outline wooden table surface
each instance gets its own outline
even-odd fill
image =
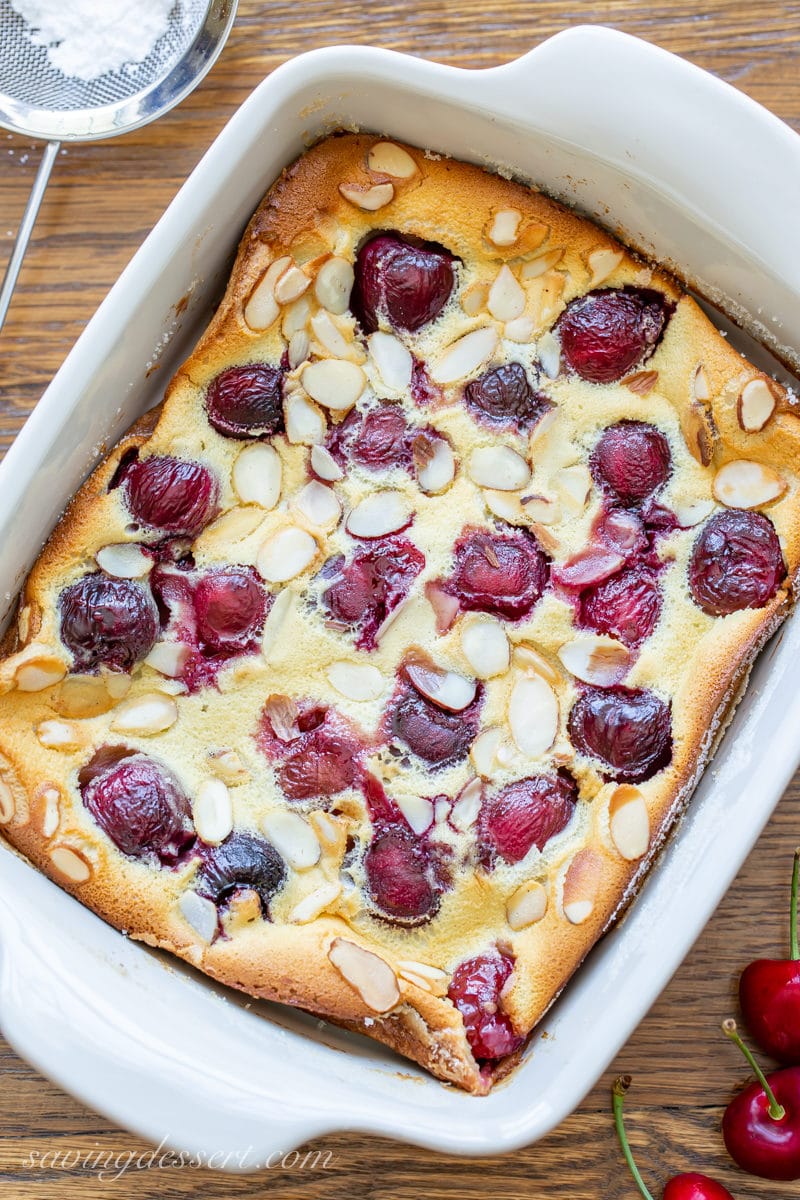
[[[636,1077],[628,1114],[642,1169],[658,1195],[669,1172],[695,1169],[715,1174],[739,1198],[800,1196],[800,1184],[775,1185],[750,1179],[730,1167],[718,1133],[722,1107],[746,1072],[718,1031],[721,1019],[733,1011],[736,973],[750,958],[782,952],[786,941],[788,879],[793,848],[800,837],[800,774],[789,789],[755,850],[690,956],[606,1075],[567,1122],[535,1147],[497,1159],[473,1160],[445,1157],[381,1139],[348,1134],[315,1142],[317,1169],[279,1168],[249,1177],[227,1177],[207,1170],[149,1167],[144,1144],[87,1110],[22,1062],[0,1038],[0,1200],[143,1197],[160,1200],[197,1194],[211,1198],[366,1196],[374,1200],[471,1200],[486,1196],[519,1200],[619,1200],[636,1194],[618,1155],[609,1112],[609,1083],[622,1070]],[[465,67],[488,67],[507,61],[562,28],[582,22],[606,23],[659,44],[722,77],[764,104],[800,133],[800,3],[723,0],[702,5],[695,0],[561,0],[374,0],[370,3],[316,0],[241,0],[234,30],[217,66],[190,99],[156,124],[111,142],[70,147],[60,154],[0,343],[0,443],[8,445],[107,290],[228,117],[263,76],[293,54],[319,46],[351,42],[374,44]],[[41,147],[0,131],[0,271],[37,168]],[[90,1166],[98,1154],[118,1164],[101,1173]]]

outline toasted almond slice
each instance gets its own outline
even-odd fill
[[[483,792],[483,786],[481,778],[474,778],[467,783],[456,798],[450,814],[450,821],[456,829],[463,832],[472,827],[477,819],[481,807]]]
[[[513,930],[518,931],[538,922],[544,917],[547,909],[547,892],[543,885],[536,881],[528,881],[520,886],[508,900],[506,910],[508,923]]]
[[[407,500],[400,491],[384,490],[369,494],[353,508],[347,518],[346,525],[347,531],[354,537],[369,539],[383,536],[406,527],[409,523],[412,515]]]
[[[367,339],[370,355],[385,386],[389,389],[396,392],[404,391],[410,387],[413,365],[412,355],[405,345],[393,334],[377,331],[370,334]]]
[[[75,848],[65,845],[57,845],[50,852],[49,857],[52,865],[56,872],[71,883],[81,884],[86,882],[91,878],[92,872],[89,862]]]
[[[387,182],[368,186],[357,184],[339,184],[339,192],[344,198],[355,206],[366,211],[377,211],[390,203],[394,197],[394,187],[391,183]]]
[[[580,634],[570,641],[562,645],[558,651],[559,658],[568,671],[577,678],[587,683],[602,687],[610,687],[622,679],[630,667],[632,660],[631,654],[627,647],[614,638],[603,635],[587,634]]]
[[[587,256],[587,264],[591,274],[590,287],[596,287],[611,275],[621,263],[624,256],[622,250],[616,250],[612,247],[602,246],[594,249]]]
[[[9,824],[14,817],[16,812],[16,807],[14,795],[12,789],[6,781],[0,775],[0,824]]]
[[[690,387],[691,395],[693,399],[703,402],[708,402],[711,398],[711,391],[707,375],[702,363],[695,368]]]
[[[492,489],[484,488],[482,492],[485,504],[492,514],[513,525],[522,525],[526,523],[526,514],[522,506],[519,492],[508,492]]]
[[[343,412],[349,410],[359,399],[366,385],[366,378],[362,369],[352,362],[335,359],[326,359],[305,366],[301,378],[303,387],[311,398],[332,411]]]
[[[494,352],[498,343],[498,334],[494,327],[484,326],[466,334],[451,344],[444,353],[433,365],[431,375],[433,382],[441,384],[451,384],[467,377],[479,369]]]
[[[572,860],[565,875],[563,890],[563,912],[569,922],[576,925],[584,923],[591,915],[594,909],[602,877],[602,862],[592,849],[586,848],[578,852]]]
[[[264,520],[264,511],[253,503],[229,509],[225,512],[203,531],[203,549],[214,553],[219,552],[228,557],[231,545],[246,539],[259,528]]]
[[[254,503],[266,510],[271,510],[279,501],[281,492],[282,470],[280,457],[272,446],[265,443],[254,443],[241,450],[234,461],[232,472],[232,481],[235,492],[242,503]]]
[[[491,779],[495,775],[497,764],[497,755],[502,737],[502,731],[497,727],[487,729],[480,733],[473,743],[470,749],[470,757],[477,774],[485,779]]]
[[[714,455],[716,437],[711,417],[704,404],[694,399],[682,414],[681,427],[688,450],[694,459],[702,466],[706,467],[710,465]]]
[[[531,280],[541,276],[556,266],[563,256],[564,248],[556,248],[537,256],[524,263],[521,270],[522,280]]]
[[[436,633],[441,634],[448,632],[459,611],[459,599],[431,580],[425,586],[425,596],[434,612],[436,625]]]
[[[315,920],[334,904],[341,894],[341,884],[335,881],[330,881],[322,884],[296,904],[287,917],[289,922],[295,924],[307,924]]]
[[[233,808],[230,794],[225,782],[218,778],[204,780],[200,785],[193,799],[192,807],[194,824],[198,835],[202,841],[209,845],[219,845],[231,833],[233,826]]]
[[[433,802],[429,799],[412,794],[396,796],[395,801],[413,832],[418,835],[422,834],[433,824],[434,814]]]
[[[37,739],[42,746],[48,749],[70,751],[78,748],[84,744],[84,739],[78,727],[71,723],[54,719],[47,719],[39,722],[35,728]]]
[[[271,583],[282,583],[294,578],[308,569],[316,558],[318,551],[318,543],[312,535],[299,527],[288,526],[273,534],[261,547],[256,558],[256,568],[264,580]]]
[[[739,423],[743,430],[747,432],[758,432],[763,429],[773,414],[776,406],[776,398],[766,381],[761,378],[756,378],[749,381],[743,388],[738,399],[737,412]]]
[[[344,258],[334,256],[323,263],[318,272],[315,283],[315,296],[319,303],[329,312],[335,315],[341,315],[347,311],[354,280],[354,270],[352,264]]]
[[[472,317],[476,316],[485,308],[488,297],[488,289],[484,284],[476,283],[461,292],[460,300],[461,306],[465,314]]]
[[[698,499],[674,504],[674,511],[679,526],[684,529],[695,527],[707,518],[716,507],[714,501],[709,499]]]
[[[390,176],[397,179],[407,180],[417,173],[417,166],[411,155],[403,148],[391,142],[381,141],[372,146],[368,154],[368,168],[377,174]]]
[[[265,835],[291,867],[296,870],[303,870],[314,866],[319,860],[321,852],[320,844],[316,834],[307,821],[298,813],[281,810],[277,810],[264,816],[260,824]]]
[[[38,791],[38,800],[37,809],[39,826],[42,836],[48,840],[54,836],[58,830],[61,818],[60,810],[61,800],[61,794],[58,786],[45,784]],[[0,812],[0,823],[3,823],[2,810]],[[2,800],[0,796],[0,810],[2,809]]]
[[[537,524],[546,525],[558,524],[561,519],[561,507],[558,501],[543,495],[531,494],[523,494],[520,498],[520,503],[525,514],[529,521]]]
[[[106,677],[83,675],[67,675],[53,697],[53,706],[61,716],[80,719],[97,716],[108,711],[115,702],[106,685]],[[130,685],[129,676],[119,676],[126,679]]]
[[[418,484],[422,490],[428,494],[439,494],[449,487],[455,477],[455,457],[450,443],[444,438],[433,438],[425,433],[420,433],[413,440],[413,454]]]
[[[623,784],[616,787],[610,798],[609,807],[610,830],[612,841],[623,858],[632,861],[642,858],[649,848],[650,840],[650,825],[647,807],[644,796],[638,788],[632,785]]]
[[[282,305],[288,304],[298,299],[310,286],[311,281],[304,271],[293,263],[280,277],[274,286],[274,296],[278,303]]]
[[[325,417],[316,405],[298,391],[288,395],[284,402],[284,412],[286,435],[289,442],[293,444],[315,445],[324,441],[327,425]]]
[[[499,247],[506,247],[514,245],[518,239],[520,226],[523,214],[518,210],[513,208],[499,210],[494,214],[485,230],[485,235],[492,244]]]
[[[767,465],[747,460],[741,459],[728,462],[716,473],[712,487],[714,497],[721,503],[728,507],[744,509],[758,508],[778,499],[787,490],[787,483],[777,472]]]
[[[321,529],[329,531],[336,527],[341,516],[341,506],[334,490],[316,481],[312,480],[304,486],[294,499],[293,506],[297,512],[301,515],[311,524]]]
[[[53,655],[44,651],[40,653],[33,653],[16,668],[14,677],[18,690],[25,692],[36,692],[44,690],[63,680],[67,673],[67,669],[64,663]],[[33,642],[26,649],[32,650]]]
[[[537,353],[540,364],[546,376],[550,379],[556,379],[560,372],[560,360],[561,348],[558,339],[551,331],[546,331],[539,340],[537,344]]]
[[[419,663],[412,663],[406,667],[405,672],[409,680],[418,692],[440,708],[450,712],[461,712],[474,701],[477,688],[476,682],[456,673],[430,665]]]
[[[505,323],[503,334],[505,338],[520,344],[527,344],[532,340],[535,329],[535,323],[532,318],[524,316],[520,316]]]
[[[490,615],[476,615],[463,623],[461,629],[461,649],[475,675],[480,679],[488,679],[501,674],[508,670],[510,662],[510,647],[503,622]]]
[[[157,641],[149,653],[143,661],[163,675],[169,678],[179,678],[182,674],[191,652],[191,646],[182,642]]]
[[[385,960],[347,939],[338,937],[333,940],[328,953],[328,958],[340,974],[355,990],[369,1009],[379,1013],[387,1012],[399,1002],[400,994],[395,973]]]
[[[659,372],[654,370],[647,370],[637,372],[622,379],[621,383],[636,395],[643,396],[649,395],[656,385],[659,378]]]
[[[531,474],[529,465],[525,459],[509,446],[493,445],[486,447],[478,447],[472,453],[469,464],[469,473],[471,480],[479,486],[500,491],[515,491],[523,487],[529,482]]]
[[[324,349],[335,358],[345,359],[351,357],[352,347],[326,310],[322,309],[310,320],[313,333]]]
[[[117,578],[132,579],[142,578],[148,574],[154,565],[154,559],[149,555],[136,543],[121,543],[108,545],[98,550],[95,556],[98,566],[108,574]]]
[[[281,327],[284,337],[289,341],[297,332],[305,332],[311,315],[311,307],[308,295],[304,295],[287,306],[283,313]]]
[[[289,364],[292,369],[296,368],[308,358],[310,351],[310,338],[308,333],[304,328],[293,333],[289,340],[287,353],[288,353]]]
[[[178,907],[183,917],[201,940],[207,944],[212,942],[218,930],[218,914],[216,906],[210,899],[200,896],[191,889],[183,893],[178,902]]]
[[[508,266],[504,263],[489,290],[487,306],[490,313],[496,320],[504,322],[512,321],[523,314],[525,307],[525,293]]]
[[[512,656],[514,667],[527,674],[539,675],[555,688],[561,683],[561,677],[558,672],[547,659],[528,642],[521,642],[514,646]]]
[[[249,781],[251,777],[239,754],[231,748],[222,749],[208,752],[208,765],[213,774],[230,786],[241,784]]]
[[[438,968],[413,960],[402,960],[397,964],[399,976],[405,980],[423,988],[436,995],[442,996],[446,994],[450,977],[446,972]]]
[[[370,664],[354,663],[347,660],[342,660],[329,665],[325,673],[332,686],[347,698],[357,702],[368,702],[379,698],[385,687],[384,677],[378,669]]]
[[[539,675],[521,677],[515,683],[510,694],[508,717],[513,740],[520,752],[529,758],[538,758],[551,748],[558,731],[559,710],[557,697],[548,682]]]
[[[563,468],[558,471],[554,479],[554,484],[564,508],[575,515],[582,513],[586,506],[592,486],[592,479],[589,469],[583,465],[580,464]]]
[[[244,309],[244,320],[253,331],[262,331],[268,329],[278,317],[280,310],[274,294],[275,285],[280,277],[292,263],[291,257],[283,256],[270,265],[251,293]]]
[[[158,734],[170,728],[178,720],[178,709],[175,701],[158,692],[151,692],[124,702],[116,708],[110,727],[117,732],[145,736]]]
[[[554,568],[552,573],[554,580],[567,587],[574,588],[583,588],[601,582],[617,572],[624,565],[625,559],[620,553],[599,547],[590,546],[575,555],[564,563]]]
[[[344,473],[339,465],[326,448],[320,445],[313,445],[311,451],[311,467],[319,477],[327,482],[339,481],[344,477]]]
[[[261,648],[263,657],[269,662],[279,657],[278,652],[282,631],[295,605],[295,596],[290,588],[284,588],[278,594],[267,615],[264,625]]]

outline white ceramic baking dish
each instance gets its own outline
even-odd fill
[[[677,268],[795,362],[800,358],[800,139],[767,112],[716,79],[643,42],[604,29],[583,27],[558,35],[507,67],[470,73],[374,49],[342,47],[312,52],[284,65],[262,84],[231,120],[99,309],[10,451],[0,471],[0,589],[7,606],[66,501],[98,457],[159,395],[170,372],[189,351],[223,287],[237,241],[252,210],[284,164],[328,128],[359,126],[515,172],[620,228],[630,241]],[[233,1168],[252,1168],[323,1132],[350,1129],[387,1134],[439,1149],[471,1154],[506,1152],[543,1136],[575,1107],[630,1034],[683,958],[745,858],[800,760],[800,691],[796,685],[800,622],[794,618],[760,658],[744,701],[680,828],[657,864],[629,915],[592,953],[546,1020],[547,1040],[534,1039],[520,1068],[488,1098],[476,1099],[444,1087],[380,1048],[281,1007],[250,1003],[119,935],[0,845],[0,1021],[9,1042],[38,1068],[113,1120],[147,1137]]]

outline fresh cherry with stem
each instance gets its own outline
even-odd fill
[[[726,1148],[738,1166],[752,1175],[774,1180],[788,1181],[800,1179],[800,1067],[791,1067],[776,1071],[765,1077],[751,1052],[738,1033],[735,1021],[729,1019],[723,1022],[723,1032],[745,1055],[757,1079],[734,1098],[728,1106],[723,1117],[722,1130]]]
[[[663,1192],[662,1200],[733,1200],[732,1195],[725,1187],[704,1175],[692,1172],[680,1174],[668,1180]],[[623,1115],[624,1097],[633,1081],[628,1075],[617,1078],[612,1089],[612,1102],[615,1126],[623,1154],[638,1188],[644,1200],[653,1200],[653,1196],[644,1183],[632,1154],[625,1130]]]
[[[798,886],[800,882],[800,848],[794,854],[791,894],[790,936],[791,940],[790,958],[777,960],[760,959],[749,964],[742,973],[739,986],[740,1003],[744,1019],[752,1038],[760,1048],[777,1060],[787,1065],[800,1065],[800,947],[798,943]]]

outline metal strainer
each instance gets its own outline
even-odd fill
[[[222,49],[234,19],[238,0],[175,0],[166,29],[145,60],[138,64],[129,63],[88,82],[68,76],[50,64],[47,46],[32,43],[29,27],[8,0],[0,0],[0,126],[16,133],[47,141],[37,175],[21,222],[0,293],[0,329],[4,321],[24,255],[60,143],[96,140],[115,136],[150,123],[183,100],[208,72]]]

